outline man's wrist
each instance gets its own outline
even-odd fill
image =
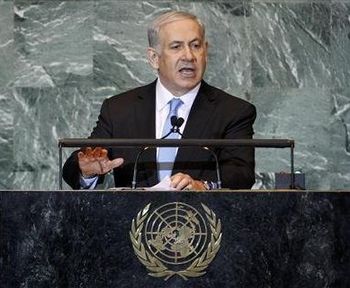
[[[98,179],[98,175],[95,175],[89,176],[89,178],[84,177],[81,172],[80,174],[80,181],[79,179],[81,189],[94,189],[97,183]]]

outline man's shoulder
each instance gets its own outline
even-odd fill
[[[203,81],[202,85],[204,93],[208,95],[209,99],[216,102],[218,104],[226,105],[230,106],[233,105],[237,107],[238,106],[243,106],[241,107],[247,106],[254,107],[254,105],[247,100],[237,96],[230,94],[227,92],[217,87],[211,85]]]
[[[129,102],[147,97],[151,97],[155,95],[155,81],[146,85],[137,87],[121,93],[110,97],[105,100],[108,102],[112,102],[112,103],[116,102],[121,103],[125,101]]]

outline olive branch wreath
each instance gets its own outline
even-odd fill
[[[215,257],[220,247],[222,237],[221,228],[222,228],[220,219],[217,219],[215,213],[202,203],[202,206],[205,212],[206,217],[209,222],[211,233],[211,238],[206,250],[201,256],[193,261],[185,270],[177,271],[169,270],[161,261],[156,258],[151,256],[149,252],[145,248],[142,242],[142,230],[144,226],[145,219],[147,218],[151,202],[138,212],[136,219],[132,219],[131,230],[129,234],[135,254],[141,263],[150,271],[149,275],[155,277],[165,277],[164,280],[167,280],[173,276],[178,275],[187,281],[189,277],[199,277],[207,273],[205,270]]]

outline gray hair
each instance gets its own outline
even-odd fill
[[[196,21],[199,25],[201,27],[203,38],[205,38],[205,27],[204,25],[198,17],[188,12],[180,11],[170,11],[159,16],[155,19],[153,21],[148,28],[148,37],[149,47],[156,48],[159,44],[159,33],[162,26],[169,23],[180,20],[189,19]]]

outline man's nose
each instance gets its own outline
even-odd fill
[[[191,48],[192,47],[186,46],[184,50],[183,56],[185,60],[189,61],[193,61],[195,58],[195,56]]]

